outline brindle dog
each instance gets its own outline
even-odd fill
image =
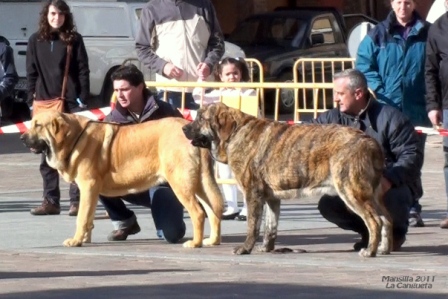
[[[370,237],[367,249],[362,249],[359,254],[365,257],[375,257],[378,249],[383,255],[391,252],[391,219],[382,201],[381,180],[384,164],[383,150],[376,141],[361,131],[348,127],[336,125],[303,124],[291,125],[251,116],[220,103],[204,106],[199,110],[195,121],[183,127],[184,132],[193,145],[210,149],[211,154],[217,161],[229,164],[247,201],[248,211],[248,226],[247,237],[243,245],[235,248],[234,254],[250,254],[259,235],[264,204],[267,204],[263,245],[260,250],[266,252],[273,251],[276,237],[280,210],[280,200],[315,194],[324,194],[339,195],[349,208],[362,218],[368,229]]]

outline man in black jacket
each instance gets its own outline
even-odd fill
[[[9,41],[1,35],[0,37],[0,106],[1,104],[0,113],[0,118],[2,115],[2,109],[8,108],[10,109],[12,107],[5,107],[5,105],[10,104],[5,102],[6,99],[12,97],[13,93],[14,87],[18,80],[18,75],[15,67],[13,53],[13,49],[9,45]]]
[[[381,104],[374,99],[370,97],[365,76],[358,70],[350,69],[334,75],[334,95],[339,107],[321,114],[314,122],[324,124],[334,123],[358,128],[378,141],[382,147],[385,155],[385,168],[381,183],[385,204],[393,220],[393,251],[399,250],[404,242],[409,224],[408,220],[409,212],[415,198],[419,198],[423,192],[421,186],[421,170],[423,163],[423,153],[418,136],[413,126],[407,117],[395,108]],[[349,211],[342,200],[337,196],[324,195],[319,201],[318,208],[324,218],[344,229],[352,230],[361,234],[362,239],[353,246],[356,251],[367,246],[369,236],[367,228],[359,216]]]
[[[186,228],[183,218],[183,207],[178,200],[171,189],[168,185],[162,185],[138,194],[130,194],[114,198],[100,196],[100,200],[104,206],[113,223],[115,229],[108,236],[108,241],[125,241],[129,235],[137,234],[140,231],[140,227],[135,216],[134,212],[127,208],[123,201],[124,200],[130,203],[151,208],[152,214],[157,231],[157,236],[166,240],[171,243],[175,243],[182,239],[185,234]],[[117,101],[116,106],[107,117],[105,121],[124,124],[129,124],[140,123],[167,117],[182,117],[181,113],[175,108],[168,103],[156,99],[146,87],[143,74],[135,65],[127,65],[119,68],[111,75],[115,92],[117,96]]]
[[[445,13],[434,22],[429,31],[426,49],[425,76],[426,90],[427,90],[426,99],[426,109],[430,120],[432,124],[438,126],[442,124],[444,129],[448,129],[448,84],[447,80],[448,76],[448,41],[445,35],[448,30],[448,13]],[[448,198],[448,137],[443,137],[444,167],[444,174],[447,200]],[[440,227],[444,229],[448,229],[448,211],[447,214],[441,222]],[[448,10],[448,0],[444,3]]]

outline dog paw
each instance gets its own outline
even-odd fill
[[[91,237],[84,237],[82,242],[83,244],[85,243],[88,244],[86,243],[91,243]]]
[[[234,254],[239,255],[250,254],[250,251],[248,250],[243,246],[237,246],[239,247],[235,247],[233,251]]]
[[[78,240],[71,238],[67,239],[63,242],[63,244],[66,248],[67,247],[78,247],[82,246],[82,242]]]
[[[257,247],[257,252],[271,252],[274,248],[275,247],[264,246],[266,245],[261,245]]]
[[[202,247],[202,244],[198,244],[193,242],[193,240],[190,240],[183,243],[183,245],[184,248],[197,248]]]
[[[363,248],[359,251],[359,255],[362,257],[375,257],[376,255],[377,254],[368,249]]]
[[[203,246],[211,246],[220,245],[220,240],[218,239],[212,238],[214,239],[210,238],[205,238],[203,241]]]
[[[385,246],[382,244],[381,244],[378,249],[378,252],[382,255],[387,255],[391,253],[391,250],[388,248],[391,246]]]

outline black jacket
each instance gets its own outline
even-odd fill
[[[421,185],[421,169],[423,165],[423,149],[420,144],[420,140],[418,134],[409,120],[405,115],[396,109],[390,106],[381,104],[376,101],[371,99],[366,110],[357,117],[352,116],[342,113],[336,108],[321,114],[314,122],[324,124],[339,124],[354,127],[360,129],[370,136],[377,140],[382,147],[385,155],[386,163],[386,168],[383,175],[395,186],[407,185],[412,191],[415,198],[421,197],[423,193]]]
[[[425,74],[425,80],[427,93],[426,96],[426,111],[448,109],[448,40],[445,34],[448,32],[448,13],[445,13],[435,21],[429,30],[426,51]]]
[[[0,38],[0,103],[7,97],[11,95],[14,89],[14,87],[18,80],[18,75],[16,71],[13,54],[13,49],[9,45],[9,41],[1,35]]]
[[[28,103],[32,103],[35,93],[35,99],[39,100],[55,98],[61,95],[64,72],[66,63],[67,47],[65,43],[60,40],[58,34],[54,34],[51,41],[38,41],[38,34],[34,33],[29,39],[26,58],[28,89]],[[78,107],[77,98],[81,99],[85,103],[87,103],[90,91],[89,80],[89,69],[87,52],[81,35],[76,32],[76,37],[72,45],[72,53],[70,61],[68,81],[67,80],[66,103],[68,108]]]
[[[130,124],[146,122],[146,121],[160,119],[166,117],[182,117],[182,114],[174,107],[170,104],[166,102],[157,99],[152,95],[150,91],[146,89],[145,94],[146,103],[140,118],[136,119],[130,114],[128,110],[124,108],[117,102],[115,109],[105,118],[105,121],[110,122],[125,124]]]

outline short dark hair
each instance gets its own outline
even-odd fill
[[[244,59],[239,57],[235,58],[229,57],[227,57],[218,62],[215,67],[214,76],[216,81],[221,81],[220,77],[223,67],[224,66],[228,64],[232,64],[234,65],[240,70],[241,74],[241,81],[244,82],[249,82],[250,78],[249,69],[245,60]]]
[[[138,86],[143,83],[145,86],[145,82],[143,73],[133,64],[126,64],[128,65],[123,65],[117,68],[111,75],[111,79],[112,81],[119,80],[125,80],[129,82],[131,86],[137,87]]]

